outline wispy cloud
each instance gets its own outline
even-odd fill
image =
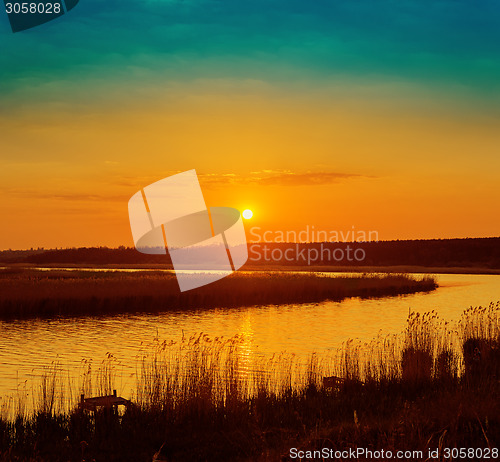
[[[357,180],[365,178],[374,178],[372,176],[355,173],[319,171],[293,172],[289,170],[262,170],[250,172],[246,174],[224,173],[198,173],[198,177],[203,188],[217,189],[229,186],[248,185],[273,186],[314,186],[332,184],[352,180]],[[76,190],[54,188],[53,190],[47,189],[6,187],[0,188],[0,193],[5,197],[14,197],[28,199],[73,202],[127,202],[131,194],[148,185],[167,177],[182,172],[178,171],[164,171],[161,176],[156,175],[142,176],[115,176],[107,180],[106,185],[115,191],[111,193],[96,193],[84,191],[81,186]]]
[[[227,173],[217,174],[199,174],[200,182],[208,187],[214,187],[223,186],[229,184],[256,184],[266,186],[272,186],[276,185],[293,186],[322,185],[336,183],[346,180],[354,179],[367,178],[367,175],[352,173],[324,171],[293,172],[289,170],[264,170],[260,171],[251,172],[247,175]]]
[[[95,194],[76,191],[72,192],[51,191],[46,189],[42,190],[32,189],[10,188],[2,188],[0,191],[4,198],[15,197],[33,200],[34,199],[56,201],[83,202],[117,202],[122,201],[126,202],[128,198],[126,194]]]

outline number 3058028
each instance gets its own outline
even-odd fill
[[[47,3],[39,2],[41,3],[27,2],[14,2],[10,3],[6,3],[6,12],[9,14],[56,14],[61,13],[62,10],[61,3]]]

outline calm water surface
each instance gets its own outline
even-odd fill
[[[82,361],[92,359],[96,365],[104,359],[107,353],[112,353],[119,364],[117,373],[121,376],[119,392],[126,396],[130,394],[138,356],[155,337],[177,340],[183,333],[187,336],[202,332],[213,337],[243,335],[246,348],[259,356],[285,351],[305,356],[314,351],[319,353],[334,349],[350,338],[368,341],[380,334],[398,333],[404,330],[409,309],[422,313],[434,310],[446,321],[457,321],[464,309],[470,306],[487,305],[500,299],[500,275],[437,275],[440,286],[435,292],[367,300],[353,298],[338,302],[328,302],[317,304],[289,305],[206,310],[197,312],[171,312],[155,315],[125,315],[121,316],[42,320],[0,321],[0,399],[16,394],[20,388],[29,389],[47,366],[56,361],[62,365],[69,375],[79,376],[82,371]]]

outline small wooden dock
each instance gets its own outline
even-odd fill
[[[345,383],[345,379],[339,377],[333,376],[329,377],[323,377],[323,387],[326,389],[339,390],[344,383]]]
[[[79,409],[86,410],[95,412],[98,408],[114,410],[117,410],[118,406],[122,405],[128,408],[132,403],[131,401],[126,399],[122,397],[117,397],[117,391],[113,389],[113,394],[104,396],[97,397],[85,398],[84,394],[81,395],[81,399],[79,405]]]

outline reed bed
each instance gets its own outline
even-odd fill
[[[277,304],[321,302],[327,300],[341,300],[347,297],[377,297],[435,290],[437,286],[435,279],[429,276],[415,277],[405,274],[368,274],[332,277],[328,274],[280,272],[238,272],[212,284],[181,294],[174,274],[166,272],[77,271],[61,270],[44,271],[22,268],[8,268],[0,271],[0,319],[17,318],[63,316],[102,315],[129,312],[158,312],[170,310],[199,309]],[[193,273],[192,278],[200,277]]]
[[[137,379],[132,406],[125,412],[88,412],[77,409],[78,392],[109,394],[117,379],[113,356],[109,354],[96,371],[87,364],[80,385],[64,389],[57,364],[48,369],[40,385],[36,410],[28,414],[22,401],[13,404],[14,416],[0,418],[0,461],[149,461],[162,444],[171,461],[286,461],[289,448],[315,449],[325,447],[338,450],[354,447],[412,450],[451,447],[498,448],[500,441],[500,303],[467,309],[457,324],[450,325],[440,320],[436,313],[410,314],[406,330],[400,335],[380,337],[365,345],[350,341],[331,355],[311,355],[305,363],[293,355],[284,353],[256,360],[251,368],[242,363],[244,342],[242,337],[212,339],[203,333],[176,341],[156,339],[138,360]],[[57,402],[68,396],[73,403],[66,411]],[[327,388],[323,377],[336,376],[336,385]]]

